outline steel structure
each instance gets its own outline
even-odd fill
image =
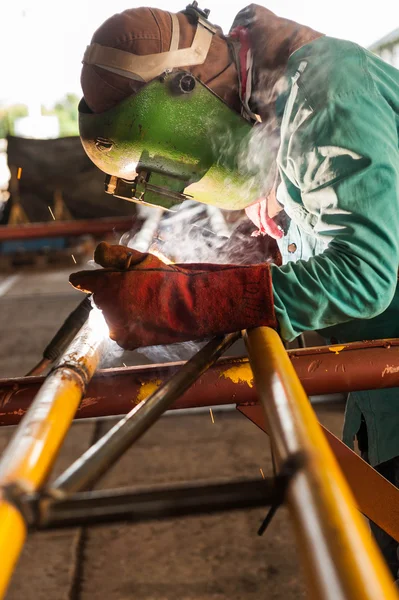
[[[316,380],[324,368],[317,369],[318,361],[332,361],[330,374],[340,372],[335,365],[347,353],[380,352],[387,359],[385,376],[376,377],[377,386],[398,385],[397,380],[384,378],[395,374],[395,362],[399,347],[398,340],[371,343],[362,348],[355,346],[295,351],[290,360],[277,334],[266,328],[251,331],[245,336],[250,359],[218,363],[212,370],[214,391],[219,394],[224,378],[232,383],[232,391],[229,400],[239,405],[239,409],[258,425],[269,432],[279,468],[278,476],[272,480],[184,487],[136,492],[125,491],[85,492],[85,488],[94,481],[172,405],[177,406],[176,400],[196,379],[199,390],[204,389],[203,375],[239,334],[213,340],[185,365],[176,365],[154,383],[152,371],[146,381],[139,380],[141,393],[128,414],[48,488],[44,486],[59,449],[98,363],[106,333],[102,328],[95,309],[59,363],[45,379],[29,378],[24,381],[40,388],[0,462],[0,554],[2,561],[0,580],[0,597],[4,594],[28,530],[40,528],[61,527],[118,519],[140,520],[271,505],[273,513],[281,502],[286,502],[292,514],[309,578],[310,597],[352,600],[391,599],[398,597],[383,560],[356,509],[356,502],[331,450],[336,441],[321,430],[293,366],[298,357],[306,357],[308,375]],[[240,393],[247,388],[258,392],[264,410],[262,414],[256,397],[251,401]],[[127,390],[134,377],[128,368],[125,383]],[[386,482],[390,488],[391,498],[397,499],[398,490]],[[387,531],[394,518],[392,512],[384,524]],[[364,463],[380,482],[383,478]],[[385,512],[374,506],[374,516]],[[221,376],[220,369],[230,373],[228,378]],[[218,405],[219,399],[214,395],[211,402]],[[399,538],[394,522],[392,533]],[[350,378],[345,385],[352,386],[354,380]],[[118,373],[109,380],[115,384]]]

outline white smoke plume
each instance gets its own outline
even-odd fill
[[[183,203],[179,211],[175,213],[166,213],[160,222],[156,238],[149,250],[159,252],[175,263],[251,264],[267,262],[270,258],[269,238],[254,238],[250,235],[253,227],[243,212],[236,212],[229,216],[232,222],[228,223],[220,210],[193,202],[188,201]],[[154,362],[165,362],[190,359],[207,341],[196,342],[192,341],[165,346],[156,346],[139,349],[138,352]]]
[[[104,344],[102,352],[101,359],[99,366],[100,369],[111,368],[111,367],[120,365],[123,355],[125,351],[114,341],[111,338],[107,337]]]
[[[159,363],[183,361],[187,361],[193,356],[206,344],[208,340],[182,342],[180,343],[161,346],[154,346],[137,349],[138,353],[143,355],[149,359],[154,363]]]

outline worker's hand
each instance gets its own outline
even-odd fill
[[[95,261],[105,269],[78,272],[71,275],[70,280],[73,286],[85,292],[92,292],[96,305],[102,310],[110,330],[110,337],[126,350],[144,346],[173,343],[197,339],[263,325],[276,326],[272,296],[270,270],[267,264],[248,266],[199,264],[167,265],[151,254],[144,254],[123,246],[112,246],[102,242],[95,251]]]

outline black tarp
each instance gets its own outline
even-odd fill
[[[55,190],[60,190],[65,204],[74,219],[82,219],[119,216],[128,216],[136,214],[134,204],[104,193],[104,174],[94,166],[84,151],[79,137],[70,137],[46,140],[30,139],[8,136],[7,157],[9,168],[15,172],[18,168],[22,168],[21,178],[18,182],[18,190],[22,207],[30,221],[35,222],[48,221],[52,219],[47,206],[53,207]],[[1,216],[1,224],[7,224],[13,200],[11,187],[11,195]]]

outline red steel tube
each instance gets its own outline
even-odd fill
[[[399,387],[399,339],[356,343],[338,346],[308,348],[288,351],[297,373],[308,395],[326,394],[368,389]],[[125,414],[137,403],[147,396],[178,369],[182,363],[169,363],[160,365],[107,369],[98,372],[89,383],[86,394],[75,417],[80,418]],[[253,382],[248,358],[222,358],[202,376],[174,405],[174,409],[230,404],[253,404],[259,401]],[[18,423],[28,408],[43,381],[44,377],[26,377],[11,379],[0,379],[0,425],[13,425]]]
[[[126,231],[132,228],[133,217],[106,217],[108,218],[78,220],[74,221],[59,221],[40,223],[34,223],[23,225],[14,226],[12,225],[0,226],[0,241],[21,240],[40,238],[68,236],[75,236],[89,234],[103,234],[114,231]]]

